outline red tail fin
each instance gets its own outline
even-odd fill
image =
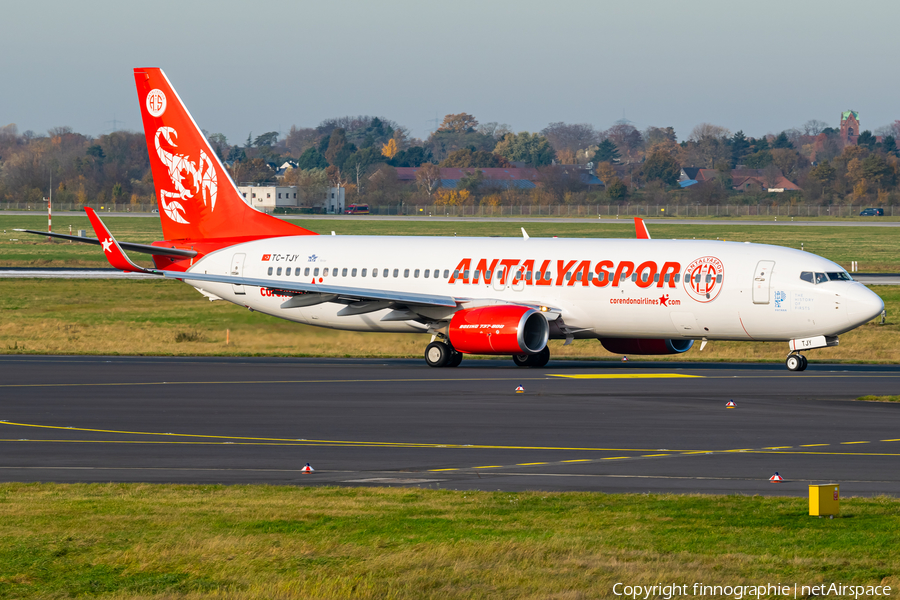
[[[314,234],[309,231],[255,210],[243,201],[235,185],[161,69],[157,68],[135,68],[134,74],[164,235],[167,240]]]

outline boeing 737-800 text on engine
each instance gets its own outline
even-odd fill
[[[788,369],[801,372],[807,365],[800,351],[837,344],[838,335],[866,323],[883,311],[882,299],[849,276],[839,265],[810,253],[776,246],[715,241],[652,240],[642,222],[638,224],[638,239],[556,239],[508,238],[321,236],[249,207],[160,68],[137,68],[134,73],[165,240],[149,245],[118,243],[94,212],[85,208],[99,239],[53,236],[100,244],[113,267],[183,280],[213,300],[224,300],[273,316],[311,325],[347,330],[420,333],[433,336],[424,353],[429,366],[458,366],[463,354],[511,355],[520,366],[543,366],[549,359],[548,339],[597,339],[614,354],[669,354],[687,352],[696,340],[789,341]],[[125,250],[152,254],[156,269],[145,269],[128,260]]]

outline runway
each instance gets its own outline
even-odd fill
[[[803,373],[789,373],[782,365],[553,361],[544,369],[518,369],[508,360],[465,360],[458,369],[430,369],[421,360],[228,358],[56,357],[7,355],[0,358],[0,481],[242,483],[305,485],[396,485],[451,489],[806,495],[808,483],[840,482],[843,495],[900,495],[900,404],[852,401],[857,396],[898,394],[900,366],[812,365]],[[777,470],[787,481],[776,485],[767,480]],[[313,475],[299,472],[307,462],[315,468]],[[737,408],[724,407],[733,398]]]

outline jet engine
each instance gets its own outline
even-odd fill
[[[540,353],[546,347],[549,337],[549,325],[547,319],[538,311],[529,307],[514,305],[495,305],[462,310],[455,313],[449,325],[449,337],[451,345],[459,352],[470,354],[511,354],[515,355]]]
[[[677,354],[686,352],[692,347],[694,340],[672,339],[641,339],[619,338],[600,338],[599,340],[604,348],[610,352],[616,354],[657,355]]]

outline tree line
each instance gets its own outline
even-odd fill
[[[203,132],[237,183],[276,183],[298,186],[303,197],[314,198],[331,186],[345,186],[348,201],[375,204],[582,204],[635,201],[662,204],[789,202],[815,204],[853,203],[892,204],[900,202],[900,162],[896,140],[900,132],[900,120],[875,132],[861,131],[856,144],[844,144],[838,130],[814,119],[797,128],[755,138],[708,123],[697,125],[686,139],[679,141],[672,127],[648,127],[641,131],[625,120],[601,131],[589,124],[551,123],[539,132],[514,132],[506,125],[494,122],[481,124],[472,114],[451,114],[424,140],[412,138],[406,128],[384,117],[351,116],[329,119],[312,128],[292,126],[285,135],[269,131],[233,144],[222,134]],[[28,131],[21,134],[13,123],[0,129],[0,201],[39,202],[53,186],[54,200],[79,204],[91,201],[140,204],[155,201],[144,134],[120,130],[94,138],[61,126],[41,135]],[[477,170],[450,189],[441,187],[440,168],[509,168],[517,165],[538,169],[541,184],[532,189],[502,189],[488,185],[483,173]],[[734,168],[755,169],[768,182],[783,176],[803,188],[800,192],[773,195],[758,189],[739,192],[732,189]],[[682,167],[698,167],[715,170],[715,177],[683,190],[678,184]],[[420,167],[414,183],[399,181],[396,168]],[[605,185],[593,185],[583,176],[589,167]],[[281,175],[278,170],[287,163],[290,167]]]

